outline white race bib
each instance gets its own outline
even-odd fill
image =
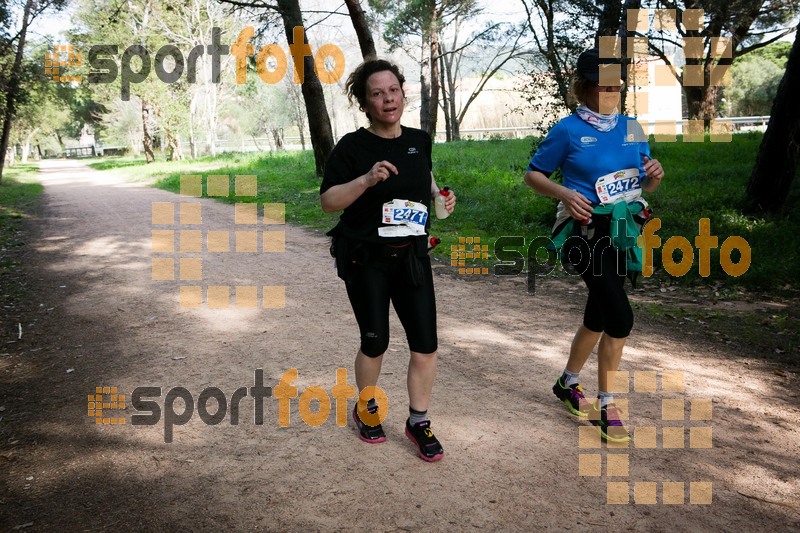
[[[406,200],[401,200],[395,199],[390,202],[383,204],[382,223],[390,225],[378,228],[379,237],[399,237],[425,235],[425,227],[428,217],[427,205]]]
[[[628,203],[641,197],[642,191],[641,187],[640,170],[633,167],[608,174],[597,179],[595,185],[595,189],[602,204],[612,204],[624,199]]]

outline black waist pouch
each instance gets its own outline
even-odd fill
[[[399,266],[402,273],[402,279],[405,284],[414,287],[423,286],[425,273],[424,266],[416,250],[417,246],[413,242],[401,245],[390,245],[366,243],[362,241],[350,239],[341,235],[334,235],[331,240],[330,253],[335,259],[337,274],[347,284],[352,282],[355,267],[369,262],[386,267],[393,264]]]
[[[346,264],[344,254],[346,253],[343,249],[345,245],[342,237],[335,235],[331,237],[330,254],[335,260],[335,267],[337,272],[337,276],[346,281],[345,268]]]
[[[421,259],[417,255],[416,253],[407,253],[404,260],[404,271],[406,284],[413,287],[421,287],[424,282],[425,270]]]
[[[350,239],[341,235],[334,235],[331,240],[330,253],[335,259],[336,268],[338,277],[349,284],[352,280],[353,266],[358,264],[362,264],[366,262],[368,258],[368,248],[360,241]]]
[[[403,279],[406,285],[413,287],[421,287],[424,282],[424,267],[417,250],[418,247],[416,241],[410,241],[399,245],[382,245],[383,255],[384,260],[398,264],[402,267]]]

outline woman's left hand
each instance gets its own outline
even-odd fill
[[[449,195],[445,199],[445,208],[449,214],[452,214],[454,210],[456,202],[456,196],[451,188]]]
[[[658,160],[654,159],[651,159],[645,155],[644,160],[644,166],[645,174],[646,178],[659,182],[664,176],[664,171],[662,166]]]

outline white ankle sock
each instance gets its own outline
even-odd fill
[[[613,394],[603,391],[598,391],[598,398],[600,401],[600,408],[606,407],[609,403],[613,403],[614,399]]]
[[[579,383],[579,372],[571,372],[565,369],[563,373],[564,379],[564,385],[568,387],[574,384]]]

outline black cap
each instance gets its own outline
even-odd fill
[[[577,74],[586,79],[595,83],[599,83],[599,73],[600,65],[622,65],[622,61],[618,58],[610,57],[600,57],[600,50],[597,48],[592,48],[581,53],[577,61],[576,70]],[[626,78],[626,69],[620,66],[620,74],[623,80]]]

